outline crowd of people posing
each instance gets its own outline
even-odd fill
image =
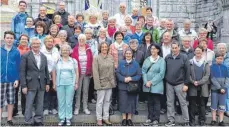
[[[39,14],[35,20],[25,12],[27,5],[26,1],[20,1],[18,5],[19,9],[19,13],[14,16],[12,20],[12,31],[5,31],[4,36],[4,41],[1,45],[1,98],[0,109],[1,116],[6,100],[7,102],[7,125],[13,125],[12,117],[17,115],[18,111],[18,95],[21,90],[21,103],[25,124],[31,125],[42,126],[44,115],[53,114],[58,114],[59,121],[58,126],[66,125],[70,126],[73,115],[78,115],[81,111],[89,116],[92,113],[88,107],[88,102],[96,103],[96,117],[98,126],[105,124],[108,126],[112,125],[109,119],[111,107],[116,105],[118,110],[122,116],[122,126],[133,126],[132,116],[138,114],[137,108],[138,102],[147,103],[148,113],[148,118],[143,125],[158,125],[160,122],[160,114],[167,113],[168,122],[166,126],[175,126],[175,114],[179,112],[176,107],[178,101],[184,124],[187,126],[196,126],[195,115],[199,115],[198,125],[204,126],[206,119],[206,108],[209,97],[211,94],[211,104],[212,120],[211,124],[215,126],[224,126],[223,120],[224,114],[229,115],[229,55],[227,52],[227,45],[224,43],[218,43],[216,49],[212,40],[208,37],[211,27],[199,29],[198,34],[191,27],[191,20],[184,18],[184,28],[180,28],[176,29],[173,20],[167,19],[159,19],[151,14],[153,13],[151,6],[146,9],[146,16],[139,15],[139,9],[133,8],[131,16],[126,13],[126,5],[122,3],[119,5],[120,12],[111,17],[107,11],[102,12],[102,20],[99,21],[97,15],[93,14],[89,15],[89,20],[86,21],[83,14],[77,14],[76,17],[65,11],[65,2],[60,2],[57,10],[54,14],[52,20],[47,17],[45,7],[40,7]],[[218,113],[219,119],[218,123],[216,117]]]

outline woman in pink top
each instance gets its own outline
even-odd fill
[[[194,41],[193,47],[194,49],[198,46],[196,45],[199,45],[199,40],[202,39],[207,39],[208,44],[207,42],[207,48],[211,50],[215,49],[214,48],[213,41],[211,39],[207,38],[207,35],[208,31],[204,28],[200,28],[199,33],[199,39]]]
[[[128,47],[128,45],[123,42],[124,36],[122,32],[118,31],[114,34],[114,38],[115,42],[110,45],[110,49],[109,53],[113,56],[114,60],[115,68],[119,67],[118,66],[118,63],[119,61],[124,59],[124,54]]]

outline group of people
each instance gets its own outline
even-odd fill
[[[26,1],[18,1],[19,13],[14,16],[12,20],[12,31],[5,31],[4,36],[4,42],[1,46],[1,115],[6,100],[7,102],[7,125],[13,125],[12,117],[17,115],[18,111],[18,92],[21,91],[21,100],[22,112],[26,124],[31,125],[42,126],[44,115],[53,114],[58,114],[59,121],[58,126],[66,125],[70,126],[73,115],[77,115],[82,111],[89,116],[91,113],[88,107],[88,102],[96,102],[96,111],[97,125],[101,127],[104,123],[109,126],[113,124],[109,121],[109,111],[111,105],[118,105],[118,109],[122,115],[122,126],[133,126],[132,117],[134,114],[138,114],[137,107],[139,102],[148,104],[148,118],[143,125],[158,125],[160,122],[160,115],[167,112],[168,122],[165,126],[174,126],[177,103],[178,101],[181,111],[184,125],[188,125],[195,126],[195,115],[199,113],[199,125],[204,126],[206,121],[205,112],[209,96],[211,96],[212,125],[224,125],[223,121],[224,113],[229,116],[229,95],[228,91],[229,85],[229,55],[227,52],[227,45],[224,43],[218,43],[215,52],[213,51],[214,47],[213,41],[207,37],[209,32],[205,27],[199,29],[198,34],[195,30],[191,29],[191,21],[188,19],[184,19],[184,28],[179,29],[175,29],[173,20],[169,19],[159,19],[153,15],[153,11],[151,7],[146,8],[146,16],[140,15],[139,9],[133,7],[132,14],[126,14],[126,6],[123,2],[119,6],[120,12],[111,17],[108,11],[102,11],[102,20],[98,21],[98,16],[94,14],[90,14],[87,22],[83,14],[71,15],[65,9],[65,2],[60,2],[57,10],[53,15],[52,19],[48,18],[46,14],[47,11],[45,7],[40,7],[39,14],[35,20],[25,12],[27,5]],[[216,118],[217,112],[219,116],[219,123],[217,123]],[[35,114],[33,117],[33,107]],[[81,102],[83,106],[81,110]]]

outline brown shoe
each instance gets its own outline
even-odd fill
[[[103,120],[103,121],[107,126],[111,126],[113,124],[108,120]]]
[[[100,126],[104,126],[102,124],[102,120],[97,120],[97,125]]]

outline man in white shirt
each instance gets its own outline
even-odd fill
[[[127,15],[128,17],[128,14],[126,12],[126,4],[124,3],[120,3],[119,8],[120,12],[115,14],[114,16],[117,22],[116,22],[118,26],[121,26],[125,24],[124,20]]]
[[[191,29],[191,20],[187,19],[185,19],[183,23],[184,27],[184,28],[179,31],[178,33],[181,38],[185,37],[186,36],[190,36],[191,37],[191,41],[190,45],[193,46],[194,40],[198,38],[198,36],[195,30]]]

